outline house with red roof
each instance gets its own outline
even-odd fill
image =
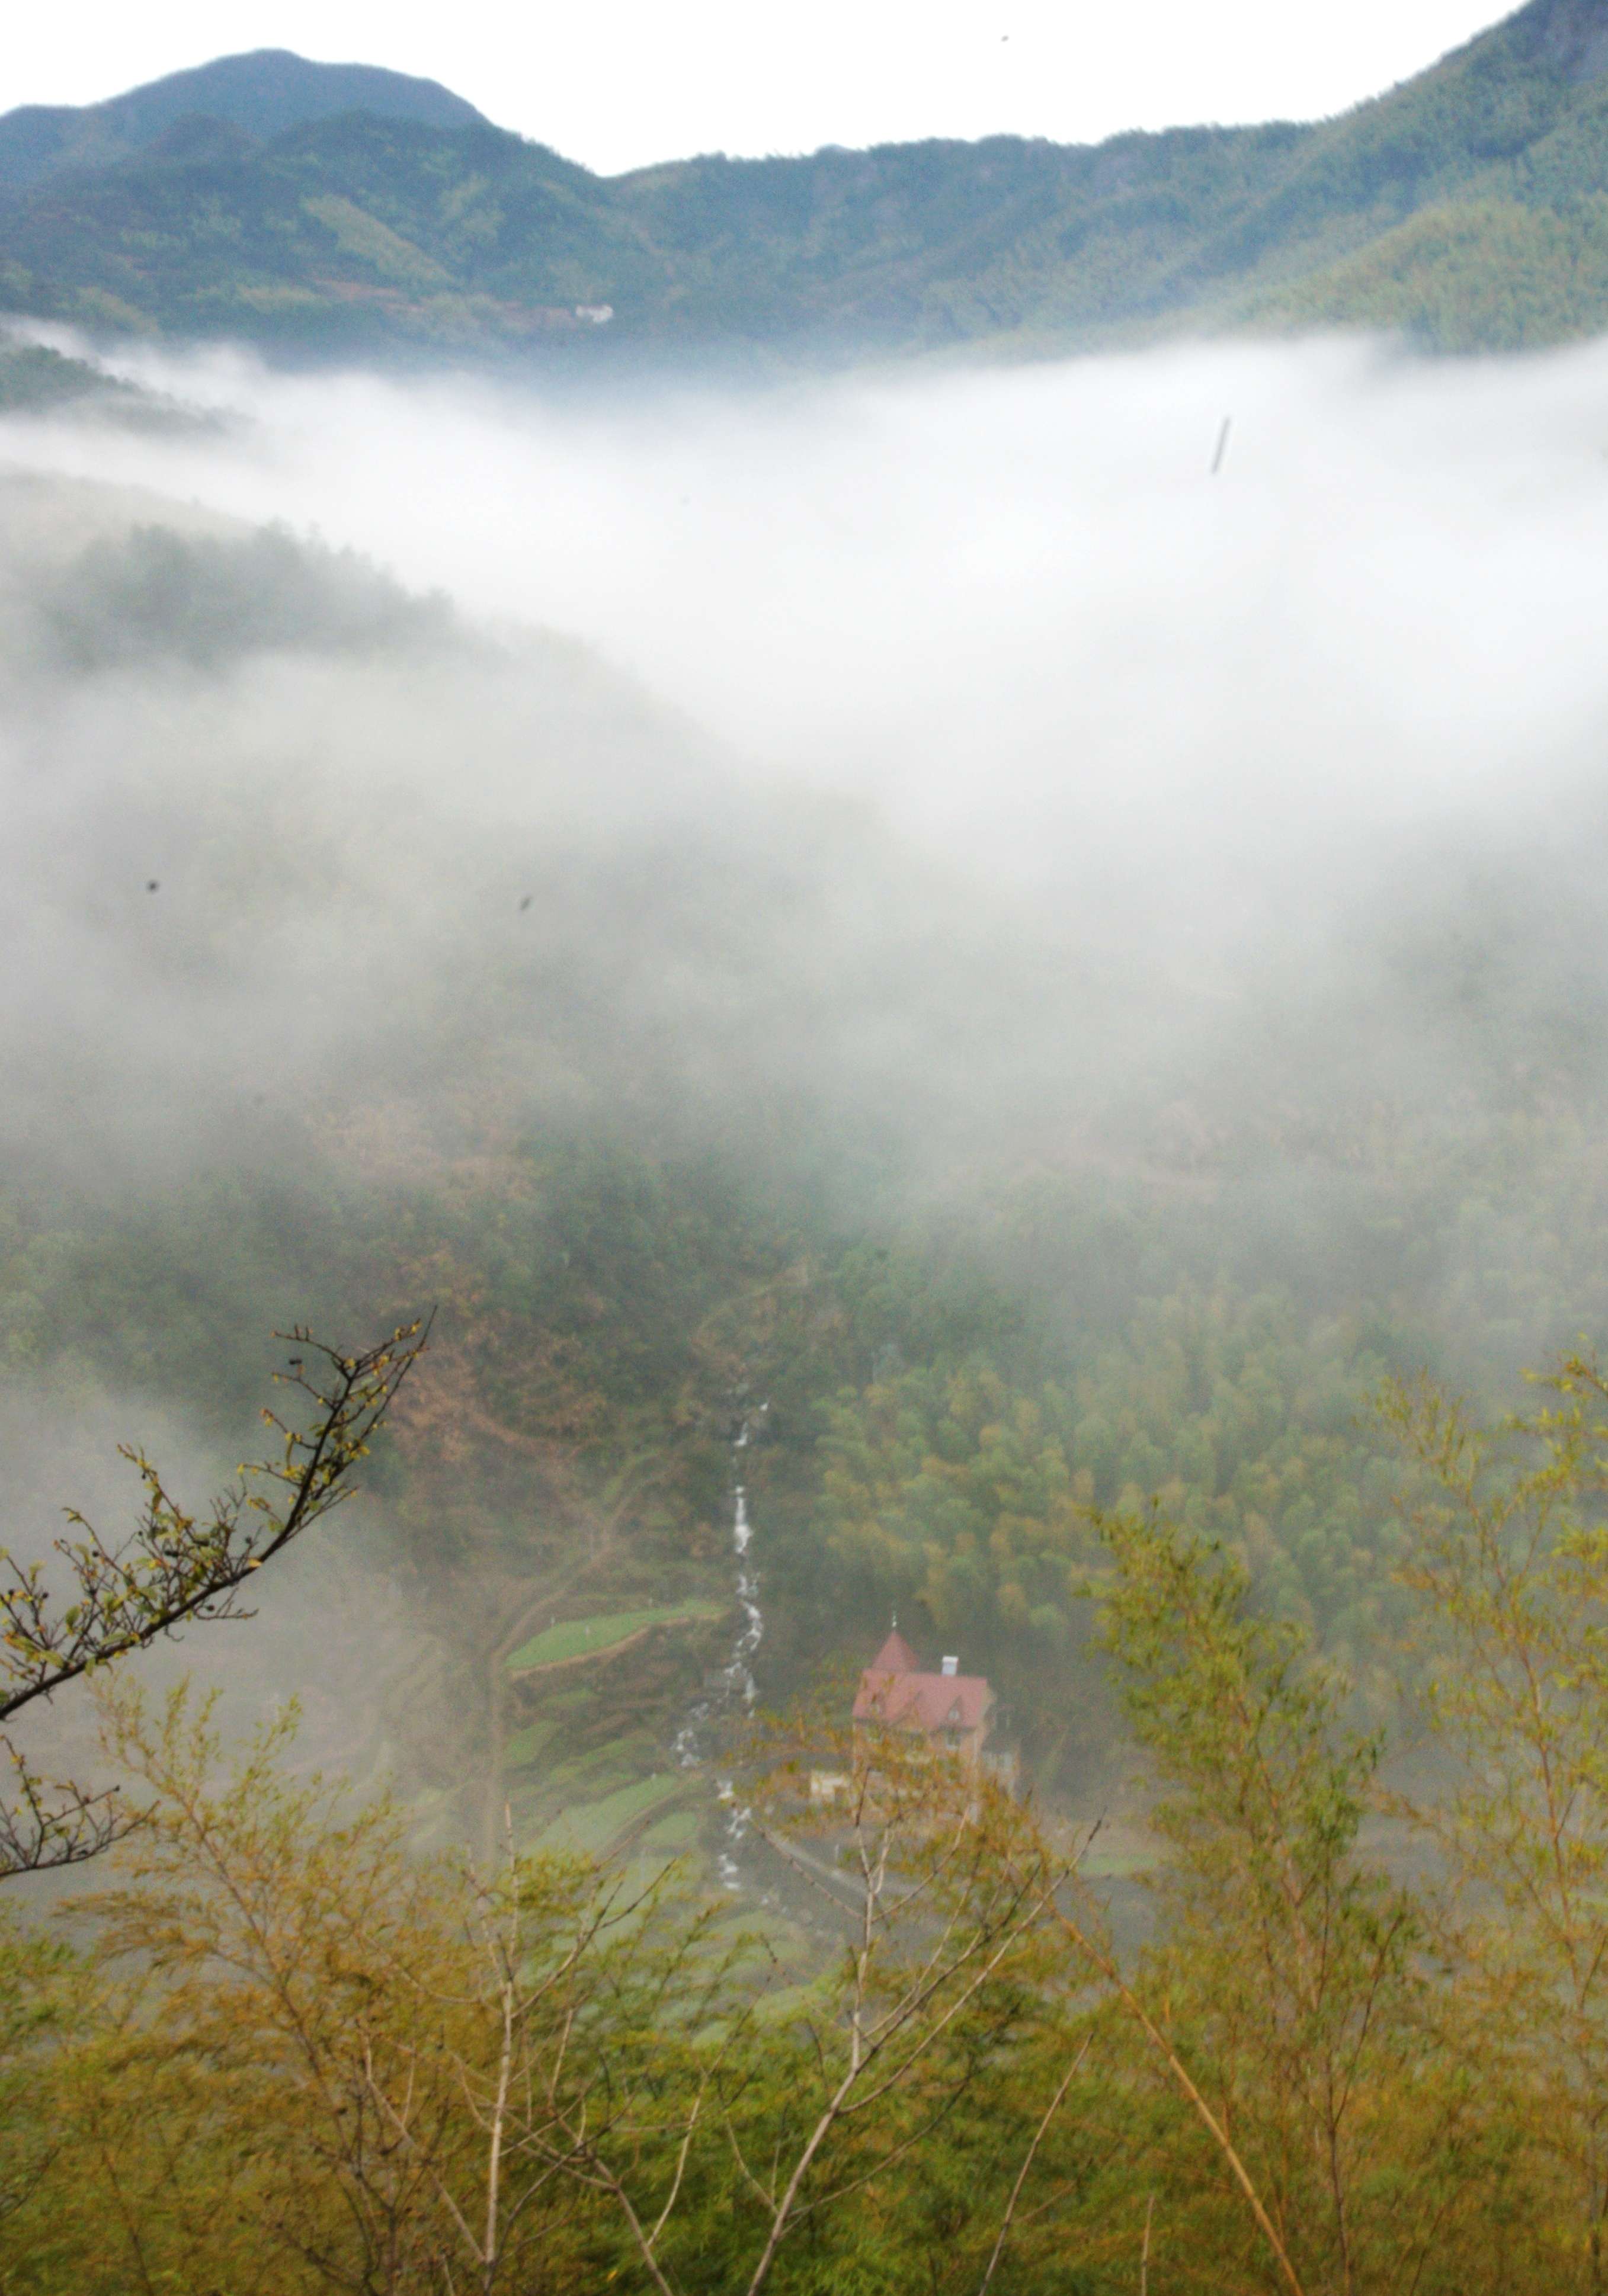
[[[986,1677],[961,1674],[957,1656],[944,1656],[938,1672],[926,1671],[895,1625],[871,1664],[862,1673],[852,1715],[857,1737],[872,1731],[892,1730],[919,1734],[931,1749],[958,1759],[971,1771],[986,1769],[1008,1784],[1015,1783],[1015,1754],[997,1742],[998,1702]]]

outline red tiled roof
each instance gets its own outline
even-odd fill
[[[912,1669],[884,1669],[878,1664],[864,1671],[852,1712],[855,1721],[880,1720],[893,1726],[918,1727],[929,1734],[948,1727],[969,1731],[980,1726],[995,1700],[987,1678],[924,1673]]]
[[[872,1662],[872,1671],[898,1674],[914,1674],[920,1671],[920,1664],[915,1653],[895,1627]]]

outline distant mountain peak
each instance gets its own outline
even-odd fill
[[[108,166],[158,145],[183,119],[213,120],[255,139],[267,140],[308,122],[357,111],[448,129],[490,125],[475,107],[436,82],[369,65],[319,63],[283,49],[264,49],[220,58],[165,77],[89,107],[26,105],[0,117],[0,184],[24,188],[63,169]]]
[[[0,118],[0,311],[103,330],[243,338],[301,358],[360,353],[632,361],[677,353],[764,364],[780,356],[837,363],[894,348],[948,357],[974,340],[1023,355],[1236,327],[1383,327],[1449,351],[1564,341],[1608,329],[1608,0],[1526,0],[1526,5],[1408,80],[1329,120],[1126,135],[1093,148],[1006,136],[735,161],[713,154],[604,178],[490,122],[445,87],[378,69],[315,63],[279,49],[227,57],[82,111],[31,109]]]

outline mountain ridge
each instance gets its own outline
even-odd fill
[[[487,123],[475,107],[436,82],[369,65],[315,63],[283,49],[262,49],[225,57],[160,78],[91,106],[21,106],[0,116],[0,185],[25,189],[64,168],[111,166],[151,147],[183,121],[199,118],[222,122],[262,141],[310,119],[358,111],[446,127]]]
[[[1407,81],[1329,120],[1128,133],[1087,147],[1005,135],[754,160],[708,154],[604,177],[484,119],[340,108],[329,73],[366,69],[303,65],[328,98],[282,129],[242,102],[230,120],[176,113],[140,148],[103,165],[77,161],[0,192],[0,308],[111,331],[247,339],[278,355],[622,356],[722,351],[782,362],[954,353],[1017,357],[1240,328],[1390,326],[1445,351],[1562,342],[1608,324],[1608,0],[1529,0],[1529,4]]]

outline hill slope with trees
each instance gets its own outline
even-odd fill
[[[169,76],[88,107],[23,105],[0,118],[0,183],[14,187],[34,184],[60,171],[111,166],[151,148],[180,122],[197,117],[230,124],[260,138],[278,135],[312,119],[357,111],[450,129],[484,122],[475,108],[435,83],[371,66],[315,64],[287,51],[264,50],[220,59]]]
[[[1596,331],[1608,311],[1608,12],[1604,0],[1532,0],[1514,16],[1402,86],[1331,121],[1125,135],[1093,148],[1001,136],[761,160],[704,156],[605,178],[501,129],[431,84],[274,57],[230,59],[82,113],[12,112],[0,124],[0,308],[108,329],[242,338],[305,356],[376,347],[570,351],[595,359],[675,348],[815,358],[990,345],[1009,355],[1235,325],[1384,324],[1453,350],[1558,341]]]

